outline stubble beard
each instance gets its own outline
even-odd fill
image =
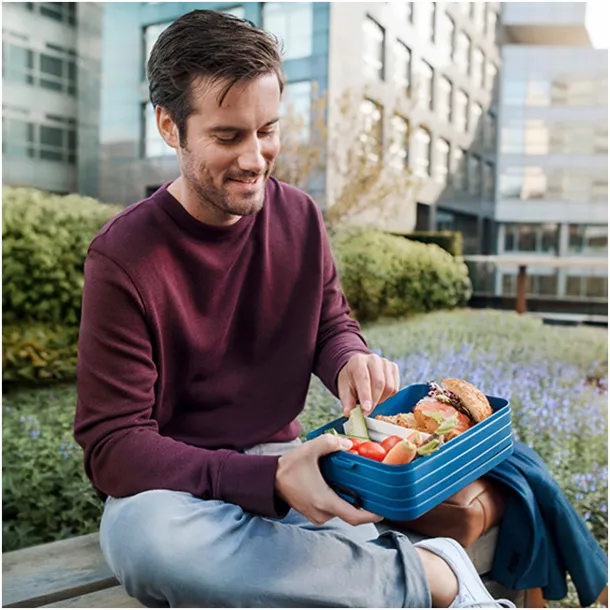
[[[232,216],[248,216],[256,214],[263,208],[264,204],[266,185],[275,164],[268,165],[263,176],[263,181],[259,190],[253,195],[237,196],[231,194],[228,189],[229,183],[226,176],[222,188],[215,185],[212,178],[206,178],[207,171],[204,165],[195,167],[187,150],[183,158],[183,173],[185,178],[198,197],[200,208],[204,210],[214,210],[214,212]],[[257,176],[243,174],[235,177],[246,179]]]

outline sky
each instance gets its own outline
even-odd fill
[[[609,36],[608,19],[610,11],[609,9],[608,0],[592,0],[586,3],[587,7],[585,20],[587,29],[593,45],[596,48],[601,48],[608,49],[609,45]]]

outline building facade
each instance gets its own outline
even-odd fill
[[[502,18],[507,42],[502,47],[502,65],[499,104],[500,132],[498,155],[498,182],[494,219],[497,224],[497,253],[502,254],[524,254],[536,256],[583,257],[583,268],[556,269],[540,267],[531,269],[529,292],[536,295],[577,301],[581,299],[607,301],[607,269],[589,269],[586,264],[589,257],[608,257],[608,63],[607,50],[592,49],[585,26],[586,3],[505,3]],[[497,272],[495,290],[497,294],[514,294],[516,289],[516,269]]]
[[[101,24],[102,6],[98,3],[21,3],[2,4],[3,66],[3,184],[35,187],[59,193],[77,192],[94,196],[98,194],[101,51]]]
[[[466,251],[478,251],[493,213],[496,140],[495,84],[500,62],[497,40],[499,3],[243,3],[107,3],[104,18],[104,68],[102,91],[100,199],[122,203],[134,202],[177,174],[176,154],[160,140],[148,98],[145,69],[146,57],[160,32],[178,16],[197,7],[224,10],[245,18],[277,35],[284,43],[285,70],[288,81],[285,97],[309,123],[312,93],[317,90],[329,100],[328,113],[331,121],[335,101],[345,90],[367,90],[362,110],[372,131],[383,144],[383,161],[404,163],[419,181],[417,201],[405,201],[390,230],[405,231],[456,222],[460,228],[466,228]],[[312,194],[322,206],[335,177],[329,171],[322,182],[312,185]]]

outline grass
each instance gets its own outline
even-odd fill
[[[372,348],[398,363],[403,386],[451,376],[466,378],[489,394],[509,398],[513,407],[515,431],[519,439],[538,451],[561,486],[602,546],[607,551],[607,470],[608,338],[606,330],[598,328],[545,326],[537,319],[505,312],[463,310],[423,315],[406,320],[381,322],[367,325],[363,331]],[[71,444],[71,421],[76,399],[73,385],[34,391],[16,391],[4,396],[3,457],[3,550],[63,537],[95,530],[101,509],[82,473],[82,452]],[[339,402],[314,377],[301,420],[305,433],[341,415]],[[561,606],[577,607],[574,588]]]

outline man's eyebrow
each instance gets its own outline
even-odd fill
[[[221,133],[231,133],[243,131],[243,129],[239,127],[232,126],[226,125],[218,125],[210,128],[210,132]],[[279,122],[279,117],[278,117],[266,123],[263,128],[269,127]]]

